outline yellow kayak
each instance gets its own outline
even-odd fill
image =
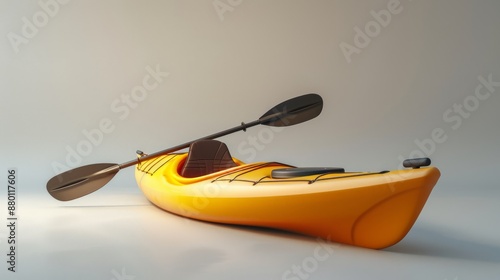
[[[199,161],[190,159],[193,148],[188,153],[171,154],[144,161],[140,160],[136,167],[135,175],[138,185],[149,201],[167,211],[186,217],[210,222],[265,227],[279,229],[322,238],[326,240],[363,247],[379,249],[393,245],[403,239],[415,222],[440,175],[438,168],[416,166],[412,169],[376,172],[347,172],[337,168],[330,169],[296,168],[278,162],[263,162],[246,164],[229,156],[224,145],[220,156],[220,149],[214,152],[219,153],[216,160],[211,162],[208,167]],[[213,144],[220,145],[219,141],[209,140]],[[187,171],[187,165],[195,168]],[[213,172],[203,172],[208,168]]]

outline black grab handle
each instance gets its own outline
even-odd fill
[[[428,166],[431,164],[431,160],[428,158],[416,158],[412,159],[408,159],[403,161],[403,166],[407,168],[412,168],[417,169],[423,166]]]

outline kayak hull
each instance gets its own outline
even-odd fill
[[[138,185],[149,201],[167,211],[189,218],[218,223],[255,226],[279,229],[321,238],[325,240],[369,248],[380,249],[396,244],[408,233],[418,217],[440,175],[439,169],[432,167],[382,172],[355,172],[314,175],[285,179],[273,179],[270,174],[274,169],[291,167],[280,163],[264,163],[244,164],[238,161],[238,166],[208,175],[194,178],[184,178],[178,173],[186,158],[186,154],[171,154],[138,164],[135,174]]]

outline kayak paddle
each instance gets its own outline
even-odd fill
[[[148,160],[159,156],[168,154],[188,147],[193,143],[200,140],[209,139],[214,139],[226,135],[255,126],[259,124],[278,127],[295,125],[307,121],[316,117],[321,113],[323,105],[323,99],[317,94],[306,94],[285,101],[277,105],[264,114],[259,119],[249,123],[245,123],[227,130],[223,131],[182,144],[151,154],[121,164],[111,163],[105,163],[93,164],[80,167],[64,172],[51,178],[47,183],[47,190],[51,196],[61,201],[66,201],[75,199],[91,193],[99,189],[109,182],[120,170],[137,164],[141,161]]]

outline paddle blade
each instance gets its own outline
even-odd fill
[[[285,126],[289,126],[297,124],[313,119],[321,113],[323,105],[323,99],[317,94],[307,94],[290,99],[279,104],[267,112],[260,118],[260,124],[279,127]]]
[[[120,169],[118,164],[103,163],[99,164],[95,164],[79,167],[60,174],[50,179],[47,183],[47,190],[51,196],[61,201],[66,201],[75,199],[91,193],[102,187],[113,178]]]

